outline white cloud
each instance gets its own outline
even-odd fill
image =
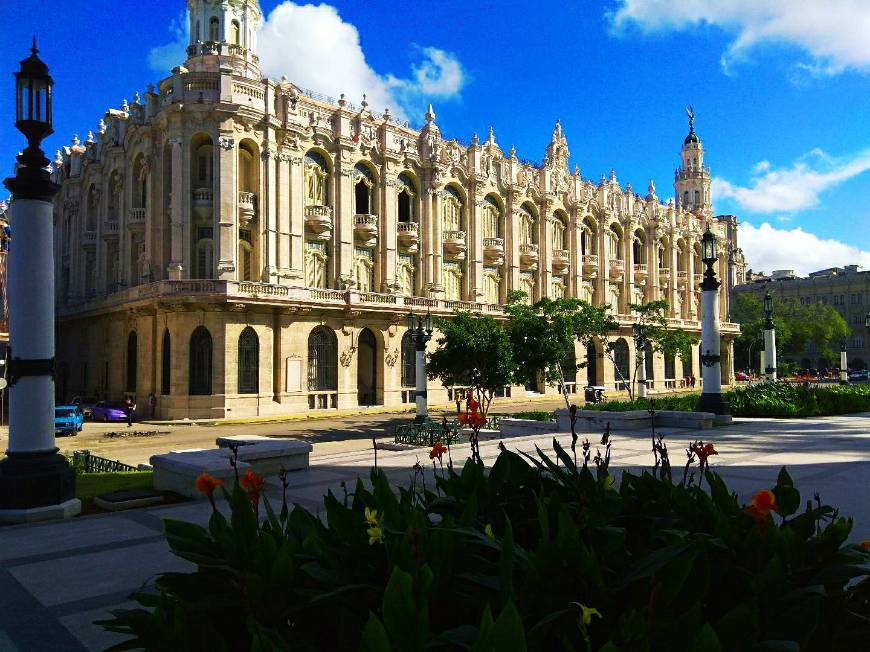
[[[309,4],[301,5],[287,1],[278,5],[267,17],[259,33],[258,53],[264,75],[276,79],[284,76],[299,86],[337,97],[343,92],[349,101],[359,105],[364,93],[373,111],[388,108],[398,117],[421,115],[428,101],[456,99],[469,79],[455,54],[433,47],[411,46],[413,60],[408,78],[376,72],[369,64],[360,43],[359,32],[354,25],[343,20],[335,7],[327,4]],[[154,48],[149,54],[149,65],[162,72],[184,61],[187,32],[180,26],[188,24],[182,19],[171,27],[176,38],[172,43]]]
[[[819,149],[814,149],[786,168],[775,168],[767,161],[761,161],[752,168],[753,175],[748,186],[739,186],[721,178],[713,178],[712,191],[714,197],[732,199],[744,209],[759,213],[792,212],[818,206],[820,194],[865,172],[870,170],[870,149],[865,150],[850,158],[844,159],[833,158]]]
[[[798,227],[793,229],[777,229],[765,221],[759,228],[748,222],[742,222],[738,234],[738,244],[742,248],[749,267],[756,271],[770,272],[776,269],[793,269],[800,275],[805,275],[810,272],[831,267],[857,264],[870,269],[870,251],[858,248],[833,239],[823,239]]]
[[[799,62],[796,66],[805,73],[815,76],[836,74],[848,68],[870,73],[870,2],[864,0],[704,0],[617,0],[617,8],[608,14],[612,27],[617,33],[632,23],[647,32],[689,30],[705,24],[719,27],[735,36],[722,58],[723,69],[727,72],[734,63],[746,58],[753,48],[766,44],[783,44],[798,47],[809,55],[809,61]]]
[[[185,12],[170,22],[169,30],[174,37],[172,42],[152,48],[148,54],[148,65],[155,72],[161,74],[168,74],[171,69],[183,63],[186,58],[186,48],[189,42],[189,21]]]

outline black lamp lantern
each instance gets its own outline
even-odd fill
[[[768,316],[772,315],[772,297],[770,292],[768,291],[765,296],[763,301],[764,309],[765,314]]]
[[[701,284],[701,291],[716,291],[720,287],[720,283],[716,278],[714,263],[715,265],[718,255],[716,238],[712,233],[708,224],[706,230],[701,239],[702,253],[702,260],[706,266],[704,274],[704,278]]]
[[[432,319],[431,311],[427,309],[427,313],[425,319],[425,330],[427,335],[431,336],[433,330]]]
[[[20,70],[15,73],[16,81],[16,128],[27,138],[28,146],[17,158],[19,165],[16,176],[5,180],[5,185],[13,194],[13,199],[31,199],[49,201],[60,188],[51,182],[49,172],[45,169],[49,164],[40,146],[43,139],[53,133],[52,120],[52,95],[53,81],[45,64],[37,55],[36,39],[34,35],[31,55],[20,62]]]
[[[407,316],[407,320],[408,330],[412,332],[416,330],[417,326],[417,322],[416,315],[411,310]]]
[[[52,122],[52,92],[53,82],[46,65],[37,55],[36,37],[34,36],[30,57],[20,62],[20,70],[15,73],[16,81],[16,127],[27,137],[29,145],[37,145],[47,136],[53,133]]]

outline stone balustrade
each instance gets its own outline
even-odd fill
[[[318,239],[325,240],[329,240],[331,236],[333,224],[333,210],[331,206],[317,205],[309,205],[305,207],[305,223],[306,229]]]

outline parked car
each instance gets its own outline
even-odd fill
[[[92,417],[94,421],[108,422],[109,421],[124,421],[127,417],[124,404],[120,402],[100,401],[94,405],[92,412]]]
[[[751,376],[748,374],[744,372],[736,372],[735,375],[735,379],[738,381],[747,381],[751,380]]]
[[[55,435],[67,435],[74,436],[82,430],[84,419],[82,411],[74,405],[55,406]]]
[[[848,373],[848,379],[852,381],[859,381],[868,380],[870,377],[870,373],[866,370],[854,370]]]
[[[85,419],[93,419],[92,411],[98,400],[96,397],[85,397],[77,396],[72,399],[71,404],[79,407]]]

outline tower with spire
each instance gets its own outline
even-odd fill
[[[262,12],[257,0],[186,0],[190,23],[190,42],[187,50],[188,58],[186,66],[190,71],[205,72],[215,72],[223,65],[230,65],[236,73],[259,81],[260,77],[257,54],[257,33],[262,20]]]
[[[709,167],[705,166],[703,145],[694,128],[695,115],[690,105],[686,110],[689,118],[689,132],[684,141],[681,152],[681,166],[675,170],[674,189],[678,206],[684,210],[695,212],[707,216],[711,215],[711,208],[710,187],[711,181]]]

